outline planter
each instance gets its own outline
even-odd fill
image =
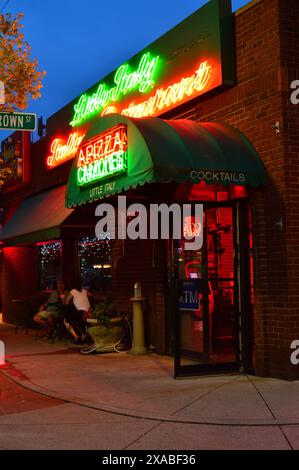
[[[94,326],[98,325],[99,322],[98,319],[94,318],[90,318],[85,321],[91,326]]]

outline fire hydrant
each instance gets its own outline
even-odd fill
[[[134,296],[130,300],[133,306],[133,336],[132,347],[129,353],[136,355],[146,354],[147,351],[145,346],[144,333],[144,323],[143,314],[142,303],[146,298],[142,297],[141,284],[136,282],[134,285]]]

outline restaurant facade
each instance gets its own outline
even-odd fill
[[[5,321],[15,322],[16,300],[46,299],[57,275],[68,281],[78,273],[90,289],[112,292],[116,310],[131,314],[134,283],[139,282],[142,288],[146,343],[160,353],[174,356],[174,377],[220,372],[243,372],[294,380],[299,378],[299,366],[291,362],[292,343],[299,338],[299,167],[299,108],[290,101],[290,83],[299,78],[299,36],[297,22],[299,7],[297,0],[254,0],[233,14],[229,0],[211,0],[207,4],[49,118],[44,133],[37,142],[30,144],[28,133],[15,133],[2,144],[2,152],[13,171],[1,194],[2,222],[2,310]],[[203,217],[199,223],[193,215],[182,220],[182,239],[168,237],[127,239],[119,235],[120,227],[134,219],[137,213],[124,212],[118,222],[117,236],[95,236],[96,207],[103,202],[117,208],[118,196],[126,196],[126,205],[141,204],[151,212],[152,205],[203,204]],[[202,248],[188,251],[183,234],[202,234]]]

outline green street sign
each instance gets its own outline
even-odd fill
[[[0,130],[13,130],[32,131],[36,131],[36,126],[37,118],[36,114],[30,113],[16,113],[0,112]]]

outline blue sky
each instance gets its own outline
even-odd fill
[[[0,0],[0,11],[5,6],[4,12],[24,12],[24,34],[32,48],[32,58],[38,58],[41,69],[47,72],[41,99],[31,102],[28,111],[37,113],[45,118],[52,114],[125,61],[205,4],[208,0],[153,0],[149,1],[135,0],[115,0],[111,1],[95,0],[7,0]],[[233,10],[245,5],[249,0],[233,0]],[[1,131],[0,141],[4,137]]]

